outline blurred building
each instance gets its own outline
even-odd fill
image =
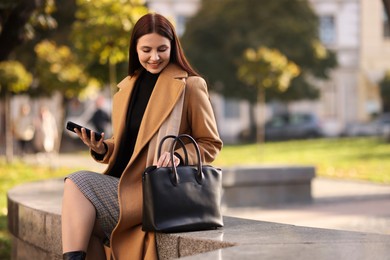
[[[325,134],[329,136],[336,136],[344,132],[348,125],[361,122],[367,122],[382,111],[379,89],[379,82],[383,77],[386,70],[390,69],[390,31],[382,0],[309,0],[314,10],[319,16],[319,38],[326,47],[336,52],[339,66],[332,72],[330,80],[314,82],[320,89],[320,100],[295,102],[287,107],[291,112],[313,112],[319,117]],[[227,141],[234,142],[242,131],[249,127],[248,103],[235,100],[227,100],[213,93],[212,99],[222,137]],[[152,11],[158,12],[171,18],[181,35],[184,31],[186,19],[196,13],[201,3],[201,0],[147,0],[148,6]],[[279,107],[274,104],[267,106],[267,116],[270,117]]]
[[[195,14],[198,10],[201,4],[201,0],[146,0],[146,4],[149,10],[159,13],[171,20],[175,26],[176,32],[180,37],[184,32],[187,19]]]
[[[317,81],[316,85],[320,88],[321,96],[317,101],[302,101],[289,104],[288,108],[290,112],[308,112],[315,113],[320,120],[325,134],[331,136],[336,136],[344,132],[349,125],[357,123],[367,122],[382,111],[379,89],[379,82],[383,77],[386,70],[390,69],[390,32],[389,25],[382,0],[308,0],[319,17],[319,38],[326,47],[336,52],[339,66],[331,74],[331,78],[326,81]],[[249,106],[248,102],[225,98],[215,93],[211,93],[212,103],[214,107],[221,135],[225,142],[236,142],[240,134],[249,128],[250,121],[249,114]],[[186,21],[199,10],[201,0],[146,0],[147,6],[150,10],[163,14],[173,22],[179,35],[184,34]],[[280,107],[276,104],[268,104],[267,109],[267,118],[271,117],[274,113],[279,111]],[[4,126],[0,125],[0,132]]]
[[[390,69],[390,33],[388,20],[382,0],[309,0],[318,16],[320,21],[319,32],[320,39],[326,47],[336,52],[339,65],[333,72],[329,81],[320,82],[321,94],[317,111],[329,133],[340,132],[350,124],[369,121],[376,115],[382,113],[379,85],[386,71]]]

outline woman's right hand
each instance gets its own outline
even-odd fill
[[[81,132],[76,128],[74,129],[76,133],[83,142],[85,144],[91,149],[95,152],[99,154],[104,154],[106,153],[106,149],[104,143],[103,145],[104,139],[104,133],[101,133],[102,136],[100,140],[99,141],[95,140],[95,135],[93,131],[91,131],[91,135],[90,139],[87,135],[85,128],[81,128]]]
[[[170,167],[172,166],[171,157],[171,153],[167,152],[164,152],[160,157],[158,160],[157,165],[158,169],[160,167]],[[180,159],[175,155],[173,155],[174,161],[174,165],[177,166],[179,165],[180,161]]]

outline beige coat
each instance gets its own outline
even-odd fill
[[[133,154],[119,182],[119,197],[120,213],[119,222],[111,235],[111,249],[115,260],[153,259],[157,258],[154,233],[145,233],[141,230],[142,212],[142,173],[147,166],[146,163],[148,151],[148,145],[151,139],[157,132],[174,107],[185,87],[185,92],[182,116],[179,132],[189,134],[197,140],[201,152],[202,160],[207,163],[211,163],[222,147],[222,142],[219,137],[216,124],[205,81],[200,77],[188,77],[186,72],[175,65],[171,64],[161,72],[144,114],[139,131]],[[117,157],[120,140],[124,128],[129,99],[138,75],[131,77],[127,77],[118,85],[119,91],[114,95],[112,117],[113,137],[105,141],[109,150],[101,162],[108,163],[107,173]],[[189,155],[189,162],[193,163],[196,158],[193,147],[189,144],[187,148]]]

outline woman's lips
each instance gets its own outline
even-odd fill
[[[161,63],[148,63],[151,68],[158,68],[160,64]]]

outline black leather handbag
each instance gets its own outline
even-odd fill
[[[158,155],[160,158],[162,143],[170,138],[174,139],[170,147],[171,157],[173,163],[173,153],[177,142],[185,152],[184,165],[168,167],[161,167],[151,166],[145,169],[142,177],[143,185],[143,212],[142,229],[145,231],[168,232],[182,232],[213,229],[223,226],[223,220],[220,208],[222,192],[222,170],[211,166],[202,165],[199,148],[196,142],[191,136],[183,134],[178,136],[169,135],[164,137],[159,144]],[[197,165],[188,165],[188,155],[182,138],[188,138],[196,149],[197,155]]]

